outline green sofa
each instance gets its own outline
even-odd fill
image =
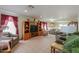
[[[69,36],[67,34],[66,39],[67,39],[64,43],[64,47],[63,52],[68,53],[79,53],[79,35],[75,35],[73,34]]]

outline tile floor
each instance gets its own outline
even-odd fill
[[[40,36],[34,37],[29,40],[24,41],[20,41],[18,45],[14,50],[14,51],[11,52],[16,53],[50,53],[50,48],[51,44],[55,41],[55,35],[50,35],[46,36]]]

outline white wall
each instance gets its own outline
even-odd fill
[[[22,29],[23,21],[28,20],[26,18],[28,17],[24,16],[19,16],[18,19],[18,23],[19,35],[20,40],[22,37],[22,33],[23,33],[22,31],[23,27]]]

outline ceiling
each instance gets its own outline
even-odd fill
[[[28,7],[28,5],[0,5],[0,9],[5,10],[16,13],[20,15],[30,16],[34,16],[44,18],[60,18],[58,19],[65,18],[77,18],[79,14],[79,6],[77,5],[33,5],[34,8]],[[27,10],[27,12],[24,12],[24,10]]]

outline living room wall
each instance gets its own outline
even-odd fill
[[[5,10],[0,9],[0,14],[11,15],[12,16],[17,16],[18,18],[18,28],[19,34],[19,38],[22,39],[22,32],[23,34],[22,29],[22,25],[23,21],[26,21],[27,20],[27,16],[20,15],[16,13]],[[33,22],[34,18],[30,17],[29,17],[31,22],[32,20]],[[0,16],[1,17],[1,15]],[[0,18],[0,19],[1,19],[1,18]]]
[[[19,16],[18,19],[18,24],[19,34],[19,38],[22,39],[22,32],[23,34],[22,29],[23,28],[22,25],[23,21],[26,21],[27,17],[25,16]]]

